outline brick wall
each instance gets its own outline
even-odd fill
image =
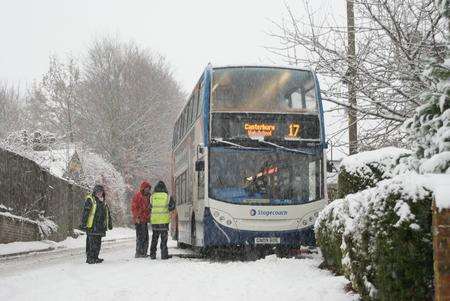
[[[51,218],[58,226],[58,232],[49,238],[56,240],[62,240],[73,233],[73,228],[77,228],[80,223],[80,217],[85,195],[87,192],[84,188],[56,177],[44,170],[33,161],[6,150],[0,148],[0,203],[8,207],[12,208],[15,215],[26,216],[32,218],[32,212],[44,211],[44,215]]]
[[[434,258],[435,284],[435,301],[450,301],[450,209],[442,210],[439,211],[433,203],[433,236]]]
[[[32,241],[40,239],[39,228],[37,224],[32,222],[1,214],[0,215],[0,243],[8,243],[18,241]]]

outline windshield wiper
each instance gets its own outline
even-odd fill
[[[275,143],[266,141],[262,139],[258,139],[259,142],[262,143],[269,145],[274,146],[278,148],[293,152],[294,152],[306,155],[314,155],[317,153],[308,152],[306,151],[289,148],[281,145],[279,145]]]
[[[245,149],[251,149],[253,150],[258,149],[260,148],[250,147],[245,146],[229,141],[222,138],[211,138],[212,141],[214,141],[226,144],[240,148]]]

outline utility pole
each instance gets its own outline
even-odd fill
[[[356,108],[357,104],[356,94],[356,90],[354,82],[356,79],[356,64],[355,41],[354,9],[354,0],[346,0],[347,4],[347,22],[348,44],[347,60],[348,60],[347,80],[348,96],[348,102],[351,107]],[[357,131],[357,110],[350,108],[348,110],[348,121],[349,143],[349,153],[350,155],[354,154],[358,152]]]

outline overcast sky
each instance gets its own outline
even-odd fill
[[[277,41],[266,33],[276,29],[272,22],[281,22],[282,18],[287,16],[286,4],[292,8],[298,18],[307,17],[301,0],[163,0],[1,0],[2,8],[0,12],[0,81],[20,87],[22,94],[30,87],[33,80],[39,80],[48,69],[49,56],[53,54],[63,57],[68,53],[77,57],[84,54],[91,41],[95,38],[107,35],[117,36],[124,41],[133,41],[141,47],[157,52],[165,57],[173,69],[175,78],[185,92],[190,93],[206,65],[210,62],[214,65],[243,64],[265,64],[280,63],[275,56],[263,47],[278,46]],[[345,17],[345,0],[309,0],[319,18],[330,15],[337,19]],[[335,121],[337,117],[330,114],[326,115],[327,135],[340,130]]]
[[[0,12],[0,30],[2,42],[0,49],[0,80],[13,84],[20,83],[21,87],[29,86],[33,79],[38,79],[48,69],[48,58],[51,53],[62,57],[69,52],[77,56],[84,53],[89,43],[96,37],[106,35],[117,35],[124,41],[132,40],[141,46],[157,52],[166,57],[173,68],[175,77],[185,91],[189,93],[208,61],[216,65],[230,64],[271,63],[277,59],[263,47],[277,44],[275,40],[269,37],[266,32],[274,28],[270,20],[279,21],[286,15],[285,3],[295,6],[301,15],[301,1],[263,0],[220,0],[192,0],[186,1],[160,0],[48,0],[3,0]],[[314,5],[330,10],[333,5],[339,10],[345,0],[315,0]]]

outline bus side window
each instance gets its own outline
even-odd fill
[[[181,180],[181,199],[182,199],[181,203],[184,204],[186,199],[186,195],[185,190],[186,186],[185,179],[185,174],[184,172],[179,176],[181,177],[180,182]]]
[[[173,129],[172,142],[172,147],[174,147],[176,143],[176,127],[175,125]]]
[[[184,189],[184,203],[188,203],[188,193],[187,176],[187,172],[185,171],[183,175]]]
[[[178,176],[175,181],[175,198],[177,202],[177,205],[180,205],[180,177]]]
[[[192,204],[193,202],[193,198],[192,177],[188,176],[188,171],[186,171],[187,177],[187,202],[188,204]]]
[[[177,120],[175,124],[174,131],[174,146],[178,143],[179,139],[179,120]]]
[[[189,125],[191,126],[193,122],[195,119],[194,109],[195,99],[195,92],[194,92],[191,98],[189,108],[190,120]]]
[[[181,137],[183,137],[186,132],[186,121],[187,117],[186,110],[183,110],[183,112],[181,118]]]
[[[192,121],[192,98],[193,100],[192,96],[189,100],[187,107],[187,124],[186,128],[189,129],[190,126]]]
[[[196,119],[198,115],[197,116],[198,99],[198,87],[196,87],[196,89],[194,91],[193,103],[192,108],[193,121],[195,122]]]
[[[199,87],[199,100],[197,104],[196,113],[196,114],[198,117],[201,113],[202,106],[203,104],[204,96],[204,92],[203,90],[204,86],[204,82],[202,81]]]
[[[204,198],[204,170],[197,172],[198,181],[198,199],[200,200]]]
[[[177,144],[178,144],[181,138],[181,119],[178,120],[177,129]]]

